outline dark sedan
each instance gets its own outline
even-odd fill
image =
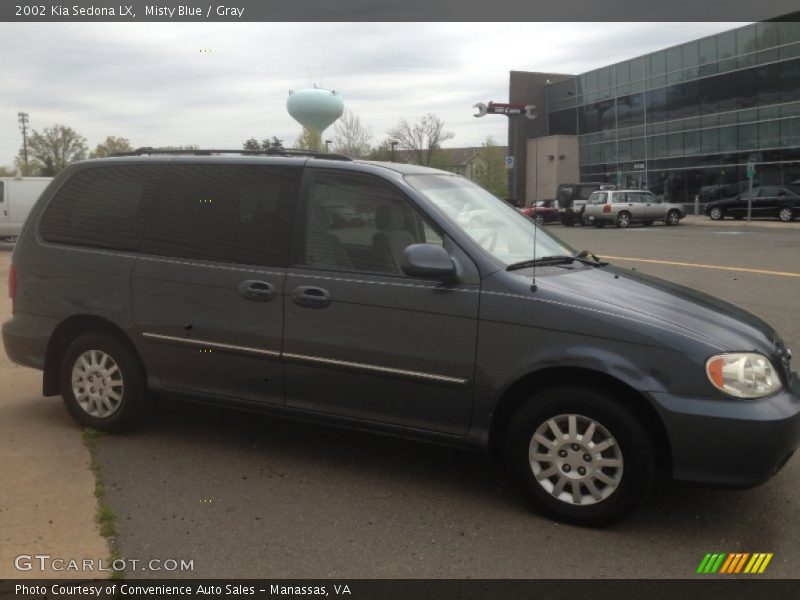
[[[752,192],[746,191],[734,197],[707,203],[703,212],[713,220],[718,220],[728,217],[742,219],[748,216],[748,199],[752,198],[751,214],[753,218],[776,218],[785,222],[793,221],[800,212],[800,186],[791,184],[784,186],[764,186],[754,187]]]

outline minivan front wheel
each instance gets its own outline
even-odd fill
[[[79,336],[72,341],[64,354],[60,374],[60,380],[63,400],[69,413],[79,424],[107,431],[117,431],[130,428],[144,416],[148,403],[145,375],[136,355],[129,345],[112,336],[102,333],[90,333]]]
[[[559,386],[542,391],[526,401],[512,418],[507,432],[506,445],[507,460],[517,482],[536,507],[545,514],[558,520],[583,525],[603,525],[622,518],[634,509],[650,490],[655,474],[654,451],[646,429],[626,408],[624,404],[612,396],[586,388]]]

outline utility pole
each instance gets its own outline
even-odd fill
[[[22,133],[23,139],[23,154],[24,162],[26,169],[28,166],[27,134],[28,125],[29,121],[28,119],[29,117],[28,113],[22,112],[18,112],[18,116],[19,128]]]

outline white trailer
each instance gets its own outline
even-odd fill
[[[0,239],[13,240],[19,235],[21,228],[34,204],[44,190],[53,179],[49,177],[7,177],[0,179]]]

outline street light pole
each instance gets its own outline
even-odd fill
[[[23,137],[23,157],[25,166],[27,169],[28,163],[27,135],[27,130],[29,121],[29,117],[28,113],[22,112],[18,112],[18,117],[19,127]]]

